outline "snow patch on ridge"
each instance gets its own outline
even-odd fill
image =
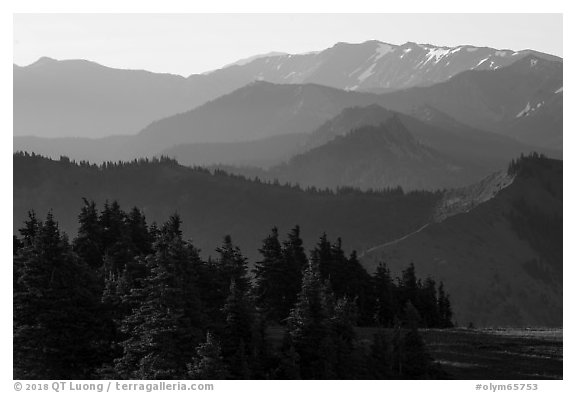
[[[348,77],[352,77],[354,75],[358,73],[362,70],[362,66],[361,66],[357,68],[348,75]]]
[[[364,82],[368,78],[374,74],[374,68],[376,67],[376,63],[388,53],[394,52],[395,49],[396,48],[388,44],[380,43],[374,55],[371,56],[372,64],[361,74],[357,78],[360,83]],[[360,71],[361,67],[353,71],[349,76],[354,75]]]
[[[488,57],[483,59],[473,68],[477,68],[478,67],[483,63],[489,59]]]
[[[377,61],[387,54],[394,51],[394,47],[388,44],[381,43],[377,49],[377,51],[376,49],[377,54],[374,60],[375,61]]]
[[[436,48],[430,50],[429,51],[426,55],[427,60],[423,63],[425,64],[434,59],[434,63],[438,63],[441,59],[450,53],[450,49]]]
[[[369,77],[374,74],[374,69],[376,65],[376,63],[373,63],[371,66],[360,75],[358,76],[358,80],[361,82],[363,82]]]
[[[403,53],[400,55],[400,59],[404,59],[402,58],[407,54],[412,51],[412,48],[405,48],[407,49],[403,49]]]
[[[561,87],[555,91],[555,94],[558,94],[563,92],[563,86]]]
[[[532,109],[530,103],[531,102],[528,102],[525,108],[516,115],[516,119],[517,118],[524,116],[527,116],[531,110]]]
[[[525,108],[516,115],[516,119],[517,118],[524,116],[527,116],[531,114],[531,113],[535,111],[539,108],[544,104],[544,101],[537,103],[535,107],[531,106],[530,102],[528,102]]]

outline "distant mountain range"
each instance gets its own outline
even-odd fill
[[[277,165],[292,158],[296,154],[302,152],[311,134],[304,133],[293,133],[268,137],[250,141],[234,142],[183,143],[164,150],[161,155],[177,159],[182,165],[197,166],[211,166],[220,165],[246,167],[267,168]]]
[[[14,137],[14,150],[31,151],[57,158],[61,155],[94,162],[167,155],[189,165],[209,165],[275,167],[286,161],[287,165],[266,172],[229,168],[231,172],[325,186],[393,187],[400,184],[411,189],[419,187],[440,188],[470,184],[495,171],[518,154],[539,151],[553,157],[561,157],[561,143],[558,149],[543,146],[557,146],[562,137],[562,99],[554,101],[563,91],[557,92],[562,81],[562,64],[526,57],[513,65],[498,70],[465,72],[441,84],[385,94],[354,92],[318,85],[277,85],[266,82],[255,82],[190,111],[153,122],[136,136],[117,136],[97,139]],[[341,139],[337,144],[355,154],[354,162],[336,164],[340,158],[332,146],[321,149],[322,145],[361,126],[378,126],[395,114],[418,143],[442,156],[442,166],[434,165],[434,177],[423,173],[417,178],[411,178],[399,169],[409,163],[405,160],[387,168],[398,173],[396,177],[370,175],[390,159],[390,146],[383,146],[384,140],[380,140],[380,152],[371,147],[372,156],[365,156],[359,147],[345,146],[352,138]],[[523,105],[527,97],[538,97],[544,104],[523,117],[512,116]],[[526,135],[537,136],[539,144],[524,143],[506,133],[520,122]],[[330,176],[315,175],[300,166],[304,162],[332,167]],[[559,121],[548,123],[546,128],[541,127],[540,111],[546,108]],[[478,123],[489,128],[501,124],[502,128],[488,132],[476,127]],[[333,151],[332,161],[328,161],[327,151]],[[307,158],[295,157],[304,154]]]
[[[188,84],[186,78],[180,76],[143,71],[114,69],[84,60],[69,60],[59,61],[48,58],[43,58],[26,67],[13,66],[14,136],[24,135],[42,137],[84,137],[97,138],[117,134],[134,134],[156,119],[172,115],[189,109],[197,104],[194,99],[194,88]]]
[[[136,71],[114,70],[84,61],[56,61],[45,59],[27,67],[15,67],[15,135],[19,132],[19,118],[42,125],[45,113],[59,121],[77,123],[71,137],[49,138],[34,136],[14,136],[14,151],[30,151],[56,158],[62,156],[94,162],[123,160],[164,155],[177,158],[182,164],[222,166],[231,172],[311,186],[328,187],[352,186],[364,189],[402,186],[407,189],[432,189],[458,187],[477,182],[520,154],[538,151],[555,158],[562,158],[563,74],[562,59],[531,51],[515,52],[473,47],[441,48],[410,43],[399,46],[370,41],[359,45],[340,44],[321,52],[295,56],[276,53],[244,60],[219,70],[187,78]],[[122,117],[115,125],[127,130],[140,113],[141,131],[134,135],[119,135],[96,138],[81,137],[85,131],[112,120],[105,111],[111,111]],[[365,64],[361,87],[349,86],[350,67]],[[215,95],[209,101],[189,110],[202,91]],[[241,81],[250,83],[221,95],[223,86],[234,86]],[[396,65],[413,77],[407,79],[393,69]],[[289,78],[283,73],[288,69],[300,70]],[[159,89],[159,93],[146,94],[149,86]],[[396,116],[397,125],[383,125]],[[27,96],[38,107],[27,107]],[[175,104],[181,113],[170,114]],[[210,84],[197,89],[201,80]]]
[[[351,186],[363,189],[399,186],[406,190],[445,188],[469,183],[476,177],[454,160],[419,142],[408,130],[397,116],[393,116],[384,123],[359,127],[342,136],[337,136],[332,140],[303,154],[297,155],[289,160],[287,164],[276,167],[271,170],[272,177],[277,178],[282,182],[296,183],[301,185],[332,188],[346,186]]]
[[[423,121],[410,116],[387,110],[377,105],[348,108],[310,134],[305,144],[299,139],[299,146],[292,146],[293,152],[300,151],[284,163],[262,170],[252,167],[221,165],[227,171],[251,177],[299,184],[305,186],[327,187],[331,188],[349,186],[365,189],[401,186],[406,190],[451,188],[464,186],[479,181],[487,175],[504,167],[513,157],[532,152],[534,148],[503,136],[470,128],[436,111],[433,116],[429,116]]]
[[[515,51],[465,45],[454,47],[446,47],[408,42],[402,45],[394,45],[374,40],[359,44],[339,43],[323,51],[297,55],[275,53],[254,58],[250,61],[228,67],[208,73],[209,77],[231,80],[243,75],[249,78],[284,84],[302,84],[313,83],[348,90],[386,92],[418,86],[427,86],[448,80],[449,78],[466,70],[493,70],[509,65],[525,56],[532,55],[552,61],[563,61],[560,58],[543,53],[529,50]]]
[[[349,92],[319,85],[277,85],[266,82],[252,82],[250,84],[189,111],[153,122],[136,135],[95,139],[85,138],[64,139],[58,138],[40,140],[26,137],[15,137],[14,144],[15,149],[28,150],[31,143],[42,150],[34,150],[39,153],[52,156],[67,155],[74,158],[91,160],[126,159],[157,155],[170,148],[187,143],[243,142],[275,136],[299,133],[310,133],[326,121],[335,116],[347,107],[372,104],[378,99],[377,95],[366,93]]]
[[[387,108],[407,113],[423,105],[428,105],[452,117],[462,123],[474,127],[513,137],[528,144],[562,150],[563,78],[563,66],[561,62],[549,61],[529,55],[507,67],[489,71],[465,71],[444,82],[429,87],[404,90],[382,96],[379,104]]]
[[[134,134],[155,120],[189,110],[231,92],[256,80],[266,81],[278,84],[319,84],[340,89],[377,92],[381,93],[418,86],[427,86],[444,81],[466,70],[492,70],[501,68],[527,56],[534,56],[554,62],[562,62],[561,58],[529,50],[518,52],[468,46],[450,48],[408,43],[400,46],[373,41],[360,44],[339,43],[323,51],[298,55],[273,53],[252,57],[215,71],[186,77],[142,71],[114,69],[84,60],[58,60],[43,58],[26,67],[14,66],[14,135],[45,137],[101,137],[120,134]]]

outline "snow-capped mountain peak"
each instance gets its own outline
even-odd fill
[[[509,65],[526,56],[535,54],[549,60],[563,61],[559,58],[531,51],[516,51],[466,45],[450,47],[408,42],[400,46],[375,40],[357,44],[340,42],[329,48],[322,51],[303,54],[287,54],[277,53],[257,56],[235,63],[239,67],[227,68],[212,72],[212,74],[238,72],[251,75],[252,79],[288,84],[315,83],[348,90],[384,92],[418,86],[427,86],[444,81],[459,73],[468,70],[483,70],[496,69]]]

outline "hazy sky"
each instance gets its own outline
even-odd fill
[[[14,19],[14,63],[26,66],[44,55],[58,59],[88,59],[111,67],[149,70],[186,75],[208,71],[253,55],[274,51],[297,53],[324,49],[338,42],[361,42],[374,39],[394,44],[402,44],[408,41],[446,46],[453,46],[466,44],[516,50],[531,49],[562,56],[562,14],[15,14]]]

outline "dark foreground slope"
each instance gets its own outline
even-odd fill
[[[77,165],[66,159],[56,161],[37,156],[14,154],[14,230],[20,227],[29,209],[35,209],[41,217],[51,208],[65,231],[74,236],[77,229],[77,216],[83,203],[82,198],[93,199],[101,206],[107,200],[118,200],[123,207],[137,206],[143,209],[149,221],[162,221],[173,212],[179,212],[184,222],[183,233],[205,252],[210,253],[218,245],[225,234],[229,234],[249,257],[256,257],[255,252],[272,227],[277,225],[282,233],[298,224],[302,227],[305,244],[311,246],[324,231],[335,237],[340,236],[346,240],[345,249],[363,250],[387,240],[407,234],[429,221],[440,195],[426,192],[404,194],[398,190],[379,193],[362,193],[348,189],[337,193],[330,192],[304,191],[296,187],[275,185],[251,181],[220,172],[213,174],[204,169],[193,169],[181,166],[171,160],[102,166]]]
[[[438,223],[432,224],[412,235],[370,250],[362,258],[364,265],[370,270],[374,270],[379,262],[385,261],[393,271],[399,271],[410,260],[423,275],[431,275],[445,282],[447,289],[452,295],[455,317],[459,324],[466,325],[471,322],[477,326],[562,326],[562,162],[539,157],[523,158],[509,167],[509,182],[506,175],[487,183],[494,186],[495,182],[501,185],[501,189],[486,190],[470,189],[471,197],[465,192],[448,194],[442,204],[444,210],[453,215]],[[474,198],[480,200],[479,204],[473,203]]]

